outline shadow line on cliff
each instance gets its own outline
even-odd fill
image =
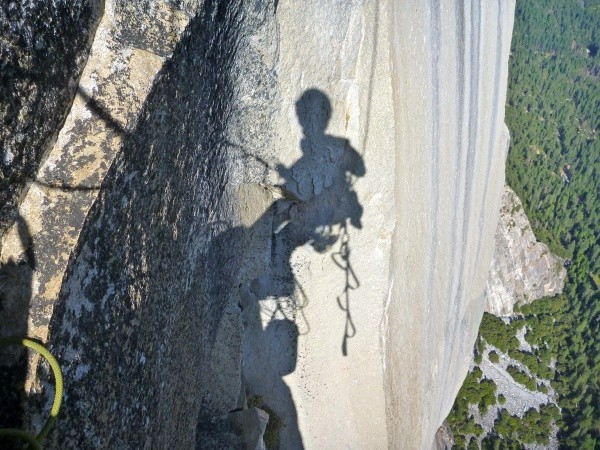
[[[94,98],[88,93],[80,86],[78,88],[78,92],[85,102],[87,107],[98,117],[103,121],[104,121],[108,128],[120,135],[124,135],[128,133],[126,129],[118,120],[113,117],[109,111],[104,107],[101,104],[98,100]]]
[[[203,245],[221,231],[217,205],[226,186],[227,148],[223,143],[227,116],[233,93],[232,66],[239,39],[236,27],[241,9],[239,1],[224,2],[206,0],[183,33],[172,54],[156,75],[133,129],[127,129],[86,92],[79,90],[89,109],[107,124],[108,129],[122,136],[121,147],[105,177],[98,196],[87,216],[65,274],[51,320],[49,342],[64,371],[66,396],[59,422],[48,438],[63,447],[95,447],[100,442],[109,447],[125,447],[151,439],[154,447],[188,447],[196,432],[198,448],[212,438],[195,430],[197,424],[222,418],[223,405],[210,404],[210,395],[218,376],[211,372],[211,354],[231,286],[217,296],[211,294],[211,279],[207,273],[209,256]],[[104,426],[88,417],[111,417],[111,426]],[[126,414],[113,415],[114,405]],[[78,431],[65,441],[69,429]],[[114,379],[126,380],[125,384],[113,384]],[[95,399],[90,404],[80,399]]]

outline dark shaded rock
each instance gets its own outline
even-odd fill
[[[228,441],[226,427],[221,435],[204,436],[202,430],[216,430],[218,424],[237,403],[241,380],[239,349],[237,361],[222,365],[213,353],[223,330],[239,330],[241,323],[236,299],[243,256],[251,238],[245,228],[232,223],[232,184],[229,127],[233,123],[243,126],[236,117],[238,78],[253,65],[236,65],[245,33],[256,27],[257,16],[272,8],[246,10],[241,1],[206,1],[157,75],[134,128],[124,133],[122,148],[104,180],[102,189],[86,220],[76,248],[69,263],[51,322],[49,342],[65,374],[65,401],[58,424],[48,440],[51,448],[127,448],[134,446],[149,448],[209,448],[214,439]],[[223,380],[231,380],[230,400],[215,401],[216,390],[224,391]]]
[[[78,80],[82,72],[103,6],[102,0],[47,0],[32,2],[3,2],[0,6],[0,116],[2,120],[0,127],[0,236],[14,222],[19,199],[27,182],[32,180],[47,148],[60,129],[74,96]]]
[[[444,421],[437,431],[435,435],[434,443],[433,448],[436,450],[448,450],[454,447],[454,438],[451,431],[450,427],[447,421]]]

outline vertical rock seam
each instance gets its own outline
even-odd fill
[[[392,77],[396,130],[396,197],[398,202],[391,260],[390,293],[384,315],[382,334],[384,346],[384,385],[386,392],[388,439],[393,448],[431,448],[436,431],[449,411],[466,371],[484,306],[484,290],[490,265],[503,183],[508,137],[502,130],[514,2],[428,2],[405,1],[394,3],[391,23],[392,47]]]

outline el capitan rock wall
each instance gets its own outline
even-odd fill
[[[1,256],[6,261],[32,249],[37,263],[22,279],[30,309],[26,329],[50,343],[66,372],[65,406],[49,443],[55,447],[125,447],[135,442],[148,447],[236,446],[227,413],[246,406],[246,395],[259,397],[285,424],[280,433],[281,447],[429,448],[462,382],[484,305],[483,295],[497,221],[508,135],[502,122],[514,2],[471,2],[267,1],[107,2],[71,110],[37,177],[55,190],[32,184],[18,207],[22,223],[7,232]],[[52,384],[42,369],[42,389],[36,381],[33,360],[28,380],[28,392],[50,394]],[[27,414],[33,427],[43,415],[43,405],[32,400]]]
[[[504,162],[508,148],[508,132],[503,122],[509,54],[515,3],[511,1],[439,2],[402,1],[394,3],[392,26],[393,83],[396,130],[396,224],[393,241],[389,290],[383,326],[385,377],[389,442],[393,448],[430,448],[436,431],[448,413],[465,376],[484,307],[484,291],[493,252],[495,232],[504,180]]]

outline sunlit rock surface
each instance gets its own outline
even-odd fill
[[[541,242],[537,242],[528,219],[524,211],[520,200],[512,189],[506,186],[503,195],[499,221],[495,237],[495,250],[486,290],[486,311],[499,316],[512,314],[514,304],[526,304],[543,297],[556,295],[562,292],[566,276],[566,270],[563,266],[564,260],[550,252],[549,248]]]
[[[484,291],[492,258],[494,238],[504,181],[504,164],[508,143],[508,134],[503,123],[509,53],[515,1],[451,2],[398,1],[394,3],[392,27],[393,82],[396,130],[396,223],[393,241],[389,290],[383,326],[386,399],[389,443],[393,448],[431,448],[436,431],[448,413],[467,370],[484,307]]]
[[[48,340],[65,373],[65,402],[48,446],[56,448],[190,448],[233,447],[241,445],[229,413],[259,407],[281,420],[280,448],[429,448],[460,387],[483,309],[483,292],[491,260],[508,138],[503,122],[507,62],[514,4],[336,1],[188,1],[180,2],[107,0],[70,112],[37,176],[44,184],[31,186],[19,205],[20,220],[6,235],[2,258],[30,262],[29,248],[37,264],[19,270],[26,297],[31,299],[29,333]],[[43,401],[33,394],[28,404],[27,418],[34,429],[45,416]],[[41,384],[30,370],[28,392],[50,396],[52,381],[41,369]]]
[[[122,143],[123,138],[133,126],[138,117],[140,109],[152,85],[152,81],[184,29],[192,13],[163,4],[150,7],[141,2],[135,7],[125,3],[106,1],[87,62],[75,91],[75,97],[54,144],[47,152],[27,193],[21,201],[18,214],[29,222],[38,269],[35,273],[31,317],[33,328],[30,334],[42,339],[46,338],[48,321],[61,284],[66,265],[89,209],[99,192],[101,183]],[[18,226],[14,225],[5,239],[3,257],[11,253],[10,243],[14,238]],[[144,36],[131,30],[140,30],[144,25],[153,27]]]

